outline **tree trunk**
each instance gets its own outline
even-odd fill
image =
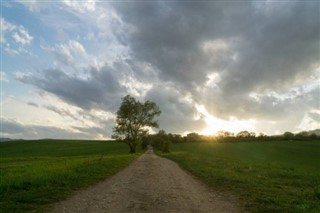
[[[130,148],[130,153],[136,153],[136,146],[133,144],[129,142],[128,144]]]

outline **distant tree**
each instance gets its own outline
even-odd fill
[[[202,140],[202,138],[200,134],[193,132],[188,134],[187,133],[186,140],[188,142],[201,142]]]
[[[283,134],[283,138],[286,140],[292,140],[294,138],[294,134],[291,132],[286,132]]]
[[[160,150],[161,152],[163,145],[164,141],[166,141],[168,137],[165,131],[163,130],[158,130],[160,131],[156,134],[152,135],[150,140],[152,145],[156,150]]]
[[[144,136],[143,136],[141,140],[141,146],[142,150],[146,150],[149,144],[150,144],[149,139],[148,137]]]
[[[263,140],[264,141],[269,138],[268,137],[267,135],[263,133],[259,133],[258,137],[257,135],[257,140],[258,138],[261,142]]]
[[[246,138],[250,137],[250,132],[249,132],[245,130],[246,131],[240,131],[237,135],[238,138]]]
[[[309,134],[307,131],[301,131],[303,132],[299,132],[299,133],[295,135],[295,139],[299,140],[303,140],[310,139]]]
[[[258,136],[259,138],[263,138],[267,137],[267,135],[261,132],[261,134],[260,132]]]
[[[254,132],[249,132],[249,137],[255,138],[256,137],[256,133]]]
[[[114,133],[112,137],[116,139],[124,142],[128,145],[130,149],[130,153],[136,153],[136,147],[139,143],[143,136],[145,136],[149,131],[144,127],[158,127],[158,124],[156,120],[154,120],[155,116],[160,116],[161,112],[158,106],[154,102],[148,101],[144,103],[139,102],[129,95],[126,95],[122,100],[121,106],[117,112],[116,124],[113,130]]]
[[[180,143],[184,142],[184,141],[181,135],[177,134],[168,133],[167,135],[167,139],[173,143]]]
[[[218,137],[224,137],[222,138],[229,137],[233,137],[234,135],[234,133],[226,131],[221,130],[217,132],[216,135]]]
[[[163,141],[162,148],[162,152],[165,153],[169,153],[170,151],[170,147],[171,141],[167,140],[165,141]]]
[[[166,134],[165,130],[159,130],[158,135],[157,133],[158,137],[159,137],[163,139],[166,139],[167,138],[167,134]]]
[[[313,134],[310,134],[309,138],[310,136],[310,139],[317,139],[318,137],[315,133],[311,133]]]

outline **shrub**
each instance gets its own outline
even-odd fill
[[[169,153],[170,151],[170,146],[171,142],[168,140],[167,140],[163,142],[162,147],[162,152],[165,153]]]

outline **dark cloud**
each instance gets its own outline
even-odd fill
[[[148,100],[154,101],[160,108],[162,112],[159,118],[159,122],[160,128],[165,130],[171,132],[181,133],[189,131],[200,131],[205,128],[205,122],[198,113],[193,103],[189,103],[191,101],[185,98],[173,87],[169,85],[156,85],[150,90],[149,90],[145,98]]]
[[[125,22],[133,26],[133,32],[127,35],[127,42],[130,46],[134,58],[140,61],[144,61],[150,63],[160,70],[160,78],[166,81],[176,81],[189,86],[191,83],[201,83],[206,79],[208,71],[214,66],[223,67],[222,61],[213,61],[202,51],[201,46],[202,42],[213,39],[226,38],[222,36],[231,37],[231,28],[224,26],[233,20],[237,20],[238,16],[246,17],[246,10],[248,10],[247,3],[239,4],[224,4],[212,2],[207,3],[181,2],[160,2],[127,3],[123,4],[118,3],[114,5],[120,15]],[[233,13],[230,17],[224,13]],[[234,5],[239,7],[233,10]]]
[[[319,7],[319,2],[301,2],[289,3],[286,4],[270,3],[270,10],[264,13],[256,13],[254,17],[255,22],[244,32],[236,46],[239,56],[237,60],[227,71],[222,74],[222,80],[219,86],[221,87],[224,94],[228,94],[229,97],[238,96],[241,92],[245,94],[253,90],[275,90],[274,86],[282,88],[287,82],[293,81],[298,74],[303,74],[307,76],[314,72],[318,62],[319,56],[319,49],[318,49],[320,33],[319,22],[320,18]]]
[[[16,79],[24,83],[31,84],[55,95],[61,99],[73,105],[75,105],[84,109],[94,109],[94,108],[114,111],[119,104],[121,96],[124,96],[125,90],[119,83],[120,77],[115,75],[116,70],[120,65],[112,67],[106,65],[100,69],[92,68],[88,71],[89,77],[85,78],[82,78],[78,76],[72,76],[67,74],[63,71],[58,69],[51,69],[42,71],[38,76],[34,75],[28,75],[20,76]]]
[[[24,125],[20,123],[13,120],[3,119],[1,121],[2,127],[1,134],[2,136],[11,138],[36,139],[50,138],[55,139],[80,139],[78,138],[85,139],[91,139],[95,137],[95,135],[91,135],[84,131],[82,132],[72,132],[72,131],[59,128],[56,127],[35,125]]]
[[[30,106],[37,107],[38,109],[39,105],[33,102],[28,102],[26,103]]]
[[[127,43],[132,51],[132,56],[135,60],[149,63],[158,70],[159,81],[173,82],[183,95],[192,94],[193,100],[200,104],[204,104],[211,113],[219,117],[226,118],[231,115],[243,118],[253,118],[262,114],[269,116],[288,115],[290,110],[285,109],[291,105],[303,104],[297,99],[282,101],[275,97],[264,97],[261,102],[254,101],[249,95],[253,92],[259,93],[284,91],[290,88],[296,80],[307,79],[319,65],[319,44],[320,32],[319,23],[320,17],[319,2],[258,2],[254,1],[228,2],[210,2],[158,1],[153,2],[115,3],[114,7],[120,15],[124,22],[130,24],[133,29],[127,36]],[[208,75],[213,71],[218,73],[220,78],[215,87],[205,87]],[[204,46],[207,42],[209,51],[205,50]],[[198,87],[205,88],[199,91]]]
[[[43,107],[58,114],[61,116],[66,117],[66,116],[71,118],[75,120],[79,120],[80,119],[76,116],[78,115],[76,115],[69,110],[68,109],[60,108],[56,107],[52,105],[48,105]]]

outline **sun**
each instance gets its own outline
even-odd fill
[[[256,123],[255,119],[241,120],[231,116],[226,120],[218,118],[210,114],[203,105],[200,105],[196,107],[199,113],[201,113],[204,117],[204,119],[206,123],[206,128],[199,132],[200,134],[207,135],[213,135],[217,132],[221,130],[230,132],[237,133],[241,131],[246,130],[255,132],[255,123]]]
[[[220,130],[221,130],[220,124],[218,123],[216,118],[210,115],[208,116],[206,116],[205,119],[206,124],[206,128],[201,131],[201,134],[206,135],[212,135],[219,131]]]

